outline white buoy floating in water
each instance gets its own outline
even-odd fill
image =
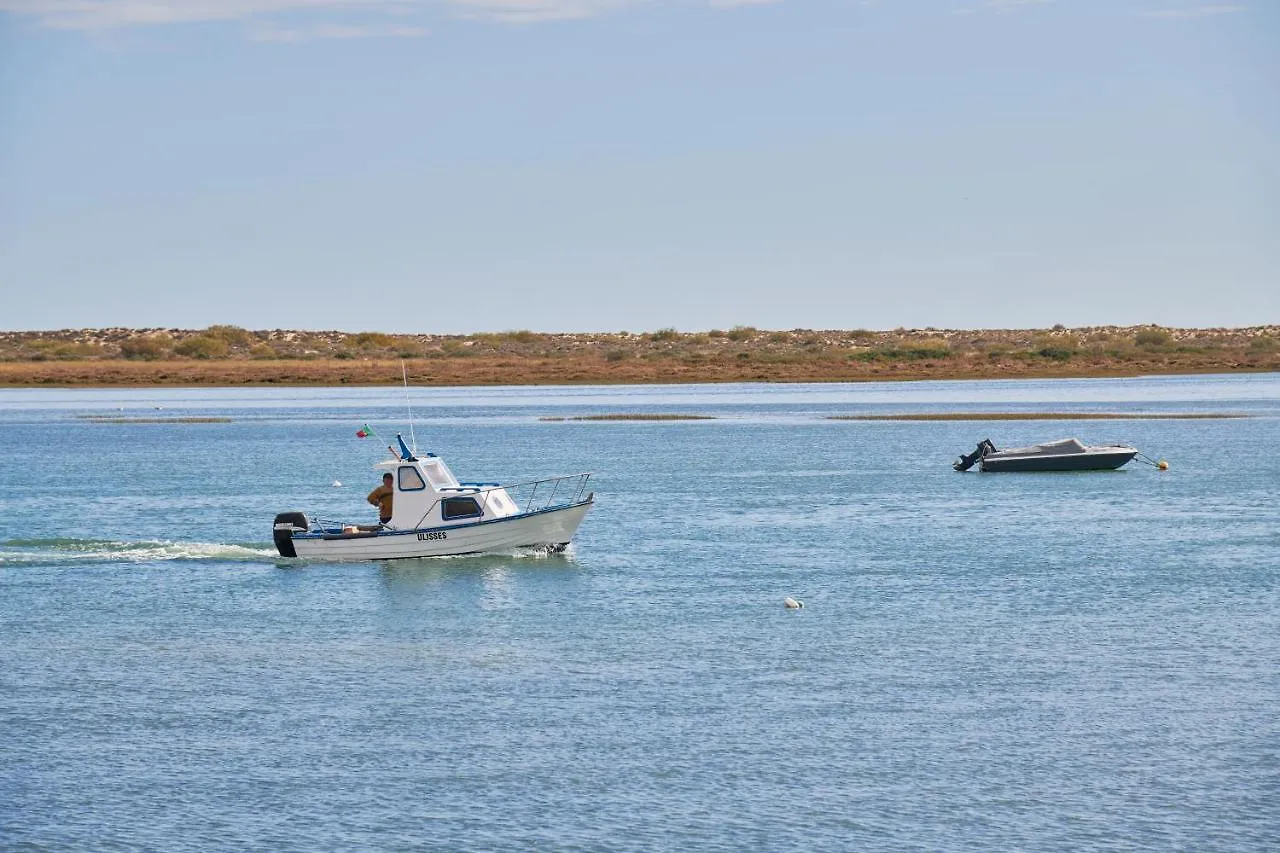
[[[804,605],[803,601],[790,597],[786,597],[784,600],[784,606],[788,609],[802,609]]]
[[[334,480],[332,484],[333,489],[334,488],[338,488],[342,487],[342,483],[338,480]]]

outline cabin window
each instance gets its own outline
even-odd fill
[[[439,460],[428,460],[423,462],[422,467],[429,481],[434,488],[439,489],[451,487],[457,485],[451,476],[442,467]]]
[[[416,468],[409,466],[403,466],[398,469],[398,482],[400,491],[416,491],[425,489],[425,484]]]
[[[442,518],[447,521],[462,518],[476,517],[481,515],[481,510],[475,498],[469,497],[457,497],[455,498],[445,498],[442,502]]]

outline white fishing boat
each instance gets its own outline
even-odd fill
[[[275,517],[273,539],[281,556],[352,561],[446,556],[534,548],[563,552],[594,502],[594,493],[587,491],[590,472],[508,485],[477,482],[459,482],[442,458],[432,453],[414,454],[397,435],[401,452],[373,466],[377,471],[392,474],[392,517],[388,523],[371,525],[312,518],[301,512],[281,513]]]

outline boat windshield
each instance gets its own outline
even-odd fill
[[[445,488],[454,488],[459,485],[449,469],[438,459],[429,459],[421,461],[422,468],[432,487],[437,490]]]

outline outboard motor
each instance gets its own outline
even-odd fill
[[[292,540],[294,532],[306,532],[311,527],[305,513],[297,512],[287,512],[276,515],[273,527],[273,540],[281,556],[292,558],[297,556]]]
[[[963,456],[953,463],[953,468],[960,473],[966,471],[988,454],[998,452],[997,449],[989,439],[984,439],[977,446],[974,452],[968,455]]]

